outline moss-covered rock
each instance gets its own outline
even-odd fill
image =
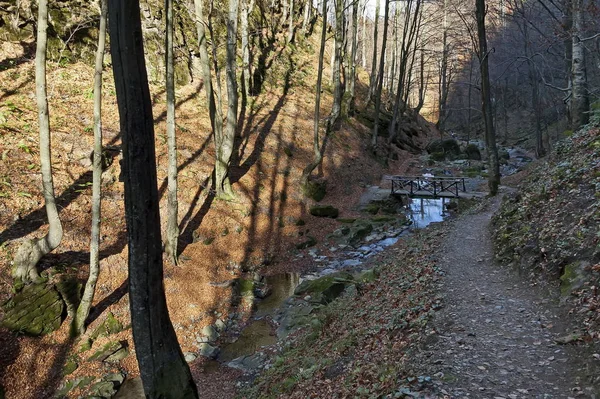
[[[465,149],[465,153],[468,159],[472,160],[476,160],[480,161],[482,159],[481,152],[478,146],[474,144],[468,144]]]
[[[309,211],[311,215],[318,217],[320,217],[337,218],[339,214],[339,210],[336,208],[330,205],[316,205],[311,207]]]
[[[576,261],[565,266],[560,278],[560,285],[561,295],[566,296],[571,295],[575,291],[581,288],[590,278],[590,274],[588,270],[590,266],[589,262],[585,261]]]
[[[5,327],[17,332],[35,336],[47,334],[56,330],[60,327],[63,319],[63,315],[64,303],[56,289],[52,285],[40,284],[33,284],[26,286],[12,298],[3,305],[5,316],[1,324]]]
[[[317,240],[313,237],[311,236],[307,236],[307,239],[297,244],[296,243],[296,248],[300,250],[308,248],[316,245],[317,244]]]
[[[310,295],[312,301],[324,304],[329,303],[342,294],[342,293],[347,286],[354,283],[354,278],[350,273],[344,272],[338,272],[313,280],[305,280],[295,289],[294,294],[298,296]]]
[[[432,142],[428,145],[426,149],[433,159],[437,161],[441,161],[445,159],[453,160],[458,158],[461,154],[460,147],[457,141],[453,139],[446,139],[444,140],[436,140]]]
[[[303,194],[307,197],[319,202],[325,198],[326,192],[326,181],[309,181],[302,186]]]
[[[356,222],[352,227],[348,235],[346,240],[348,244],[353,245],[357,244],[361,241],[373,231],[373,225],[366,221],[362,220]]]
[[[114,342],[109,342],[96,352],[88,358],[88,361],[106,361],[110,362],[117,361],[127,356],[128,352],[126,346],[126,341],[120,342],[116,341]]]

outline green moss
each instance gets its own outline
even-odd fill
[[[370,214],[374,215],[378,213],[381,207],[380,205],[376,204],[369,204],[363,208],[363,212],[364,211]]]
[[[336,219],[338,222],[346,224],[351,224],[353,223],[358,219],[354,218],[340,218]]]
[[[203,240],[203,244],[205,245],[208,245],[212,244],[215,239],[214,237],[210,237]]]
[[[302,186],[302,190],[304,195],[309,198],[313,199],[314,201],[319,202],[325,198],[326,192],[326,182],[321,182],[309,181],[304,185]]]
[[[65,364],[63,368],[62,375],[66,376],[74,372],[78,367],[79,366],[75,359],[69,359]]]
[[[434,161],[439,162],[444,161],[446,157],[444,153],[445,152],[435,152],[430,154],[430,159]]]
[[[336,208],[330,205],[317,205],[310,207],[309,212],[311,215],[319,217],[337,218],[339,214],[339,210]]]

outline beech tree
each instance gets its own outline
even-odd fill
[[[588,89],[585,46],[584,45],[584,4],[583,0],[572,0],[573,31],[572,38],[572,60],[571,64],[572,70],[572,118],[573,128],[577,129],[589,122],[589,106],[590,108]]]
[[[72,335],[82,335],[85,331],[85,322],[88,316],[94,298],[96,285],[99,273],[99,246],[101,215],[101,192],[102,158],[103,147],[102,142],[102,86],[103,66],[106,38],[106,30],[108,9],[107,0],[100,0],[100,21],[98,35],[98,46],[96,51],[93,95],[94,99],[94,128],[93,172],[92,193],[92,220],[90,244],[90,261],[89,274],[81,301],[74,316],[72,324]]]
[[[372,60],[370,77],[369,84],[369,89],[367,99],[367,103],[371,101],[376,92],[378,86],[377,71],[377,53],[378,31],[379,18],[380,8],[380,4],[381,0],[376,0],[375,18],[373,25],[373,45]]]
[[[38,282],[40,278],[37,268],[37,264],[42,257],[55,249],[60,244],[63,234],[63,230],[55,200],[51,155],[51,142],[47,93],[46,70],[47,37],[48,21],[48,0],[38,0],[37,39],[36,43],[35,72],[36,96],[38,112],[39,130],[40,159],[42,180],[42,189],[45,202],[45,207],[49,225],[48,233],[43,237],[36,239],[29,239],[22,242],[15,255],[12,271],[12,276],[16,281],[21,283]]]
[[[168,216],[165,241],[165,252],[167,256],[173,264],[177,264],[178,250],[179,227],[178,222],[178,209],[177,188],[178,184],[177,177],[178,172],[177,163],[176,129],[175,122],[175,91],[173,43],[174,39],[173,10],[173,0],[165,0],[166,20],[166,32],[165,39],[166,57],[165,61],[166,69],[166,90],[167,110],[166,121],[168,153],[168,189],[167,194],[168,206]]]
[[[388,18],[389,4],[391,0],[385,0],[384,21],[384,26],[382,48],[380,58],[379,70],[377,77],[375,99],[375,118],[371,142],[372,149],[375,150],[377,143],[379,124],[381,101],[382,101],[381,97],[382,91],[385,60],[385,54],[387,38]]]
[[[176,334],[169,318],[163,282],[163,266],[161,244],[161,234],[156,170],[154,124],[145,60],[140,15],[139,0],[109,0],[110,43],[122,138],[126,225],[128,241],[129,295],[132,329],[138,363],[146,398],[198,398],[198,392],[177,340]]]
[[[498,187],[500,183],[500,177],[498,157],[493,119],[491,97],[491,92],[489,76],[489,55],[487,45],[485,22],[486,11],[485,0],[476,0],[476,11],[478,46],[478,55],[480,62],[481,84],[482,110],[485,126],[486,149],[488,158],[488,163],[489,173],[488,184],[490,191],[490,195],[495,196],[498,192]]]

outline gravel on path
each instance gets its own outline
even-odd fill
[[[592,382],[597,378],[594,370],[600,362],[585,345],[577,344],[559,345],[556,340],[569,334],[566,312],[556,302],[508,267],[495,264],[490,234],[490,221],[494,211],[498,209],[501,198],[494,198],[479,212],[463,215],[454,222],[452,229],[441,244],[439,255],[439,266],[445,275],[441,290],[445,298],[445,306],[433,319],[434,332],[428,336],[418,357],[416,367],[425,375],[431,375],[438,397],[510,399],[531,398],[600,398],[598,386]]]

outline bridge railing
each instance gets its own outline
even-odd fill
[[[466,187],[465,178],[459,177],[426,177],[422,176],[418,177],[402,176],[387,176],[386,179],[391,181],[391,193],[395,194],[422,195],[428,195],[436,197],[442,194],[452,194],[458,198],[460,192],[466,192]]]

